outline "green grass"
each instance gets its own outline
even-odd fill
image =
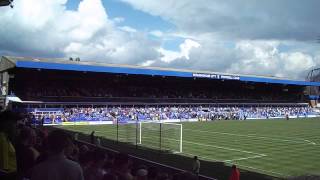
[[[274,120],[227,121],[205,122],[183,123],[183,152],[177,156],[183,156],[190,157],[197,155],[202,160],[208,162],[222,162],[226,165],[237,164],[241,169],[282,178],[285,177],[309,174],[315,174],[320,175],[320,119],[314,119]],[[112,125],[97,125],[93,126],[66,126],[60,127],[68,130],[80,132],[87,134],[94,130],[98,136],[114,140],[116,139],[116,126]],[[159,148],[159,132],[148,131],[149,133],[143,134],[142,145],[154,148]],[[121,140],[126,141],[128,137],[135,137],[135,131],[133,127],[129,127],[121,126],[119,133]],[[162,135],[166,142],[161,142],[165,145],[176,148],[178,143],[175,143],[177,138],[171,131],[170,137],[166,136],[164,131]],[[202,168],[201,173],[213,176],[217,175],[210,172],[210,168]],[[185,167],[180,163],[174,163],[175,159],[170,160],[174,166]],[[157,158],[161,161],[166,161],[160,158]],[[131,140],[135,143],[135,138]]]

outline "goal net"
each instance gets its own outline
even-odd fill
[[[116,133],[117,137],[117,141],[122,142],[130,143],[135,144],[139,141],[136,140],[139,140],[139,131],[138,133],[139,128],[139,124],[131,123],[125,124],[118,124],[117,127],[117,131]]]
[[[177,153],[182,152],[182,124],[174,123],[168,123],[146,122],[140,122],[137,127],[139,128],[138,132],[139,134],[137,137],[139,138],[137,142],[142,146],[149,147],[166,151],[169,151]]]

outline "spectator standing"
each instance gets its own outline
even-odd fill
[[[91,144],[95,144],[95,135],[94,137],[95,131],[92,131],[90,135],[90,142]]]
[[[43,162],[34,167],[32,173],[31,180],[62,180],[66,179],[71,180],[83,180],[83,173],[81,168],[79,164],[73,161],[66,158],[65,153],[68,149],[70,145],[72,145],[71,139],[68,134],[61,130],[55,130],[50,133],[48,137],[49,155],[47,159]]]
[[[76,133],[74,135],[74,140],[77,141],[78,141],[78,137],[79,135],[80,134]]]
[[[231,174],[229,178],[229,180],[240,180],[240,173],[235,164],[234,166],[233,164]]]
[[[101,141],[99,137],[97,137],[96,142],[96,144],[95,145],[99,147],[101,146]]]
[[[192,170],[194,174],[198,176],[200,171],[200,162],[197,156],[194,156],[193,163],[193,165]]]
[[[0,170],[12,175],[8,175],[14,178],[15,175],[14,175],[17,169],[16,158],[16,154],[15,149],[13,145],[13,141],[15,137],[16,123],[16,121],[20,120],[21,118],[20,116],[10,111],[5,111],[1,112],[0,117]]]

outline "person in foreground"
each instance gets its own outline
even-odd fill
[[[15,147],[13,145],[16,134],[15,129],[16,131],[16,121],[20,120],[21,118],[16,114],[10,111],[7,110],[0,113],[0,175],[1,179],[15,179],[16,175],[17,168],[16,155]]]
[[[31,180],[84,180],[82,169],[78,163],[67,159],[64,152],[68,151],[69,146],[73,144],[72,143],[70,136],[62,130],[54,130],[49,134],[48,138],[48,142],[49,150],[47,159],[33,168]]]
[[[235,164],[234,166],[233,164],[231,174],[229,178],[229,180],[240,180],[240,173]]]

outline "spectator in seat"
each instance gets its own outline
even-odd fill
[[[34,167],[32,173],[31,180],[66,180],[64,179],[71,180],[84,180],[83,173],[81,168],[79,164],[71,160],[68,160],[65,155],[65,152],[72,143],[71,138],[67,133],[61,130],[54,130],[49,134],[48,139],[48,144],[49,150],[47,159],[43,162]]]
[[[150,167],[148,170],[148,180],[156,180],[158,176],[159,172],[157,168],[153,167]]]
[[[89,167],[84,170],[84,174],[85,180],[102,180],[106,172],[104,171],[103,167],[107,158],[106,159],[106,155],[103,151],[99,150],[95,150],[92,155],[93,156],[93,160]]]
[[[198,178],[196,175],[189,172],[182,172],[184,173],[180,173],[173,176],[173,180],[197,180]]]
[[[106,174],[103,178],[103,180],[118,180],[118,176],[117,176],[114,174]]]
[[[148,169],[145,165],[142,165],[138,166],[139,167],[133,169],[132,172],[133,170],[133,175],[134,175],[136,180],[148,180]]]
[[[117,175],[118,179],[121,180],[132,180],[134,179],[131,173],[131,162],[128,155],[123,153],[120,153],[116,155],[114,162],[114,166],[111,172],[111,174],[113,174]]]
[[[234,166],[233,164],[231,174],[229,178],[229,180],[240,180],[240,173],[235,164]]]

